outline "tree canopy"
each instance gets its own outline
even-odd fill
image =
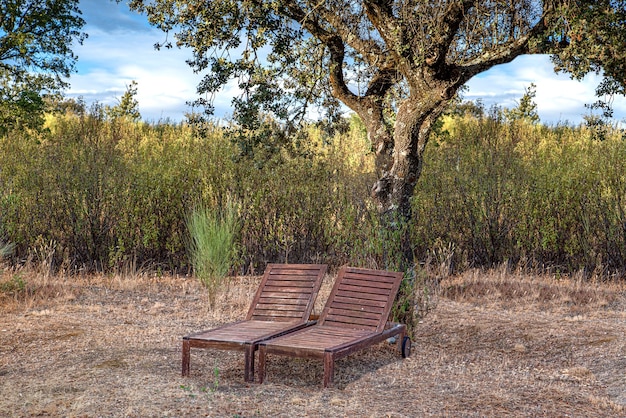
[[[238,80],[246,98],[235,103],[241,110],[251,103],[280,117],[303,114],[306,107],[316,103],[327,106],[337,98],[350,107],[358,107],[370,97],[379,97],[399,84],[407,95],[420,79],[448,79],[452,76],[464,82],[473,76],[498,64],[511,61],[520,54],[551,53],[557,70],[566,71],[579,78],[590,72],[604,71],[605,75],[623,86],[626,80],[625,2],[620,0],[580,1],[575,0],[521,1],[481,0],[322,1],[273,1],[130,0],[131,7],[146,13],[154,25],[174,35],[175,44],[192,48],[195,56],[188,62],[197,72],[206,72],[199,93],[214,93],[231,80]],[[171,47],[173,42],[169,40],[155,46]],[[323,97],[323,93],[332,93],[330,97]]]
[[[235,79],[244,94],[235,100],[235,115],[241,123],[250,123],[259,112],[268,113],[279,119],[290,120],[305,117],[312,106],[319,106],[333,116],[341,102],[362,118],[377,159],[378,180],[371,191],[381,213],[392,229],[412,218],[411,197],[422,169],[422,156],[435,122],[461,87],[474,76],[499,64],[510,62],[522,54],[551,54],[556,70],[568,72],[579,78],[590,72],[604,71],[606,89],[623,92],[626,81],[626,2],[622,0],[366,0],[359,1],[321,0],[130,0],[131,7],[147,14],[151,23],[168,33],[168,38],[156,47],[186,46],[195,52],[189,63],[196,71],[206,74],[197,90],[210,98],[198,101],[211,109],[210,96]],[[407,233],[400,233],[405,260],[412,260],[410,238]]]
[[[71,50],[74,42],[82,43],[86,36],[81,30],[85,23],[78,7],[79,0],[2,0],[0,4],[0,114],[3,126],[23,122],[34,123],[43,106],[42,93],[56,93],[67,86],[67,79],[74,70],[77,58]]]

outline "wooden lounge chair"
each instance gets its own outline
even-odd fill
[[[254,381],[254,355],[260,341],[294,331],[312,324],[309,318],[325,273],[327,269],[327,265],[303,264],[269,264],[247,314],[245,320],[225,325],[217,328],[196,333],[183,337],[182,354],[182,376],[188,376],[190,372],[190,348],[207,348],[244,351],[245,364],[244,375],[245,381]]]
[[[333,386],[335,360],[399,334],[398,343],[404,358],[410,354],[410,340],[406,335],[406,324],[388,323],[388,317],[403,276],[402,273],[344,267],[340,272],[317,324],[292,333],[259,343],[259,383],[263,383],[266,367],[266,358],[268,353],[302,358],[318,358],[323,360],[324,370],[323,387]]]

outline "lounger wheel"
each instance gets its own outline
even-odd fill
[[[406,336],[405,336],[402,341],[401,351],[402,355],[402,358],[406,358],[410,356],[411,350],[411,341],[410,337]]]

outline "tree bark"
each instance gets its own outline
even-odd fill
[[[414,264],[414,257],[410,226],[413,220],[411,201],[417,182],[421,174],[423,165],[423,154],[434,123],[444,110],[448,101],[443,95],[433,98],[431,93],[421,94],[419,99],[413,98],[406,99],[399,107],[393,137],[393,148],[391,161],[384,159],[377,160],[377,168],[380,178],[372,187],[372,196],[377,204],[383,231],[387,231],[384,237],[385,246],[384,261],[386,268],[395,268],[407,272]]]

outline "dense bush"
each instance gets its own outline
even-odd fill
[[[113,123],[93,115],[82,117],[57,117],[47,131],[26,138],[14,132],[1,140],[1,180],[3,184],[1,228],[8,240],[17,244],[17,256],[41,258],[41,248],[53,253],[56,266],[107,269],[134,258],[141,260],[154,260],[175,266],[178,257],[184,254],[182,221],[180,213],[185,213],[187,196],[195,191],[189,188],[189,169],[185,154],[192,144],[177,135],[186,133],[171,127],[151,127],[123,122]]]
[[[237,272],[259,271],[268,262],[319,262],[384,267],[382,250],[384,235],[378,232],[378,220],[368,192],[375,179],[372,156],[361,123],[354,117],[343,134],[333,134],[311,125],[289,136],[269,122],[252,134],[210,124],[200,131],[184,124],[147,124],[122,118],[109,120],[99,111],[85,114],[50,117],[43,132],[12,131],[0,138],[0,242],[14,244],[13,261],[49,261],[56,269],[119,269],[129,264],[189,271],[187,217],[195,206],[219,211],[230,199],[238,203]],[[423,173],[413,201],[415,220],[411,227],[417,261],[451,262],[456,269],[504,263],[565,272],[584,270],[605,273],[623,272],[626,252],[626,144],[618,130],[605,135],[600,142],[589,128],[565,126],[548,127],[522,120],[507,121],[499,111],[489,115],[447,116],[427,148]]]
[[[416,217],[413,231],[418,253],[423,256],[434,249],[444,246],[453,246],[456,267],[489,266],[506,262],[518,266],[566,272],[583,270],[596,273],[621,272],[625,268],[626,235],[625,199],[626,195],[626,143],[617,129],[603,141],[597,141],[593,131],[583,127],[558,126],[548,127],[521,121],[503,122],[497,112],[489,117],[476,118],[460,117],[446,120],[447,135],[440,135],[427,152],[424,172],[420,180],[414,202]]]
[[[82,116],[69,115],[49,118],[46,130],[39,133],[12,132],[0,139],[0,239],[16,244],[15,260],[51,260],[56,269],[119,269],[130,263],[173,270],[188,269],[186,217],[196,204],[219,210],[229,197],[234,199],[241,209],[238,265],[242,271],[259,270],[266,262],[337,260],[352,260],[352,252],[365,246],[352,241],[365,242],[369,234],[363,220],[371,218],[365,198],[371,178],[371,164],[365,161],[366,147],[357,127],[350,133],[336,140],[311,127],[299,132],[297,139],[268,151],[261,144],[244,156],[229,135],[230,129],[210,125],[201,134],[187,125],[134,123],[126,119],[108,120],[97,110]]]

